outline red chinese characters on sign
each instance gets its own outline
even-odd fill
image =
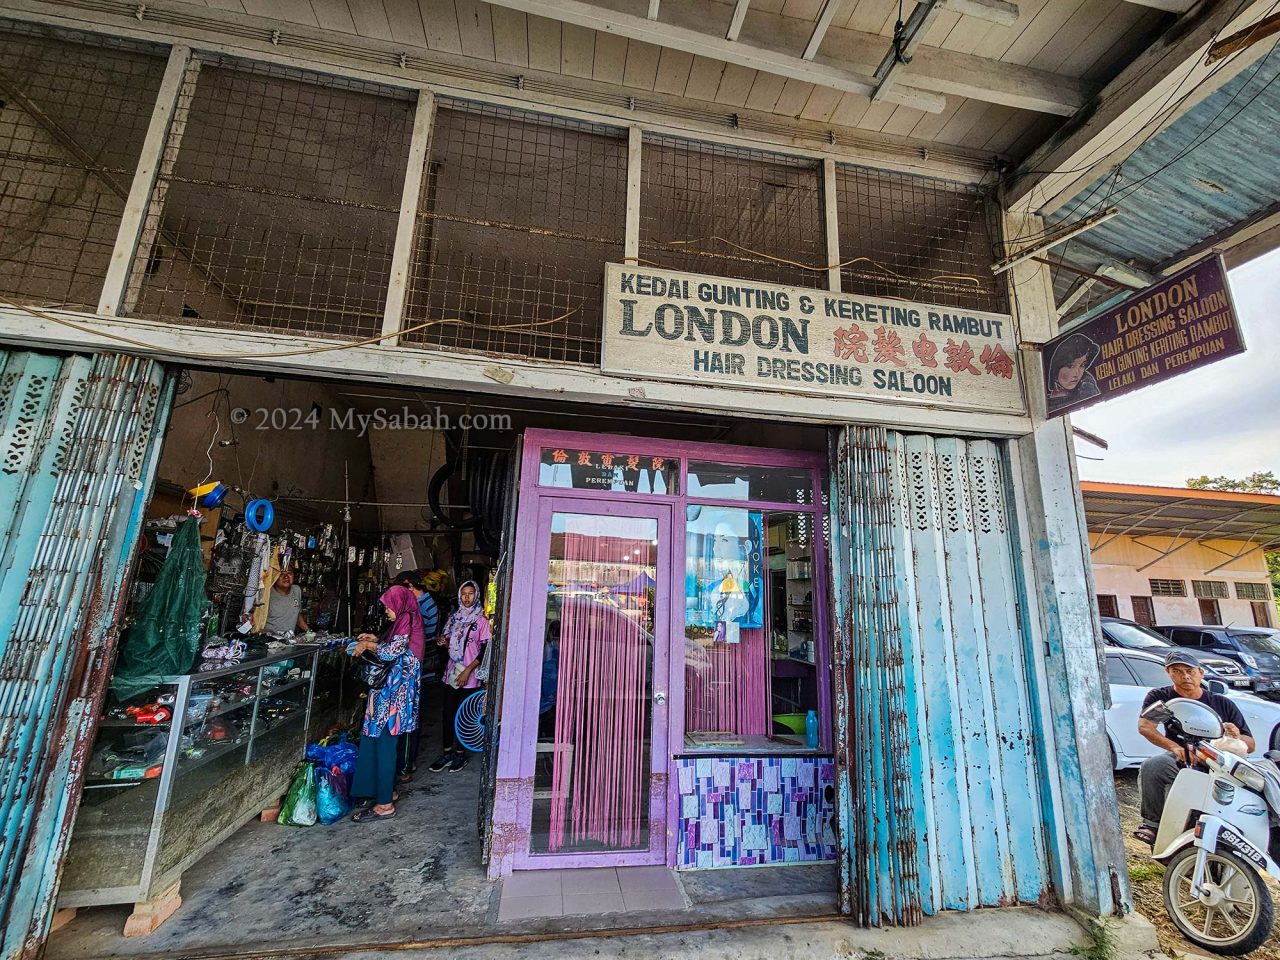
[[[874,360],[878,363],[891,363],[898,366],[905,366],[905,350],[900,337],[896,331],[889,331],[885,326],[876,328],[873,343]]]
[[[562,449],[557,449],[552,452],[552,459],[554,463],[561,464],[566,463],[568,459],[567,453]]]
[[[839,359],[904,367],[908,365],[907,350],[900,333],[886,326],[877,326],[870,335],[854,322],[845,327],[836,328],[833,336],[833,354]],[[984,374],[1011,380],[1014,375],[1014,360],[1001,344],[984,344],[979,355],[968,339],[958,340],[948,337],[942,349],[944,356],[941,365],[954,372],[980,376]],[[939,344],[923,332],[910,342],[910,350],[919,366],[934,369],[940,367]]]
[[[979,359],[987,373],[1007,379],[1012,379],[1013,373],[1013,360],[1000,344],[984,346]]]
[[[834,355],[840,359],[854,359],[862,363],[869,363],[867,348],[868,336],[855,324],[850,324],[848,328],[837,328],[834,334]]]
[[[938,346],[923,333],[912,343],[912,351],[921,365],[930,368],[936,368],[938,364],[936,357]]]
[[[945,366],[957,373],[968,372],[976,376],[980,376],[981,372],[972,362],[975,356],[974,352],[967,340],[963,340],[958,343],[949,337],[943,351],[947,357]]]

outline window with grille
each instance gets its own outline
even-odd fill
[[[1215,581],[1193,580],[1192,584],[1194,596],[1199,599],[1228,599],[1229,597],[1226,581]]]
[[[0,27],[0,295],[24,304],[86,308],[96,312],[123,212],[166,63],[165,50],[123,43],[107,45],[32,27]]]
[[[836,167],[837,200],[842,287],[843,291],[942,303],[1002,313],[1008,309],[1005,283],[991,274],[990,265],[997,235],[993,223],[993,208],[984,192],[968,186],[935,179],[841,164]]]
[[[1097,595],[1097,602],[1100,616],[1106,617],[1119,618],[1118,598],[1114,595]]]
[[[1236,598],[1246,600],[1266,601],[1271,598],[1267,583],[1249,583],[1235,582]]]
[[[826,287],[827,260],[821,166],[819,161],[662,136],[646,136],[643,149],[640,230],[640,256],[643,261],[675,270],[808,287]]]
[[[1150,579],[1149,584],[1152,596],[1173,597],[1183,597],[1187,595],[1185,581],[1173,579]]]
[[[169,150],[173,161],[163,164],[153,202],[162,206],[157,233],[145,239],[134,268],[143,277],[136,313],[184,322],[356,338],[376,335],[381,329],[415,104],[407,92],[302,73],[281,76],[264,68],[205,63],[178,101],[186,124],[175,124]]]
[[[430,165],[419,206],[404,327],[431,322],[429,328],[404,335],[404,343],[588,364],[599,363],[605,262],[621,262],[624,252],[628,140],[624,129],[486,105],[447,100],[439,104],[432,133]]]

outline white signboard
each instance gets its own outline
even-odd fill
[[[1021,412],[1025,409],[1018,377],[1015,334],[1010,316],[964,309],[607,263],[601,370],[621,375],[832,396],[913,402],[980,411]]]

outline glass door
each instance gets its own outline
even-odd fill
[[[536,722],[530,717],[524,728],[524,765],[531,775],[532,793],[528,803],[529,849],[519,866],[534,867],[593,863],[601,865],[664,863],[667,748],[666,724],[670,551],[670,506],[556,498],[544,501],[539,512],[539,567],[546,586],[533,592],[546,600],[529,611],[536,648],[529,664],[539,670]]]

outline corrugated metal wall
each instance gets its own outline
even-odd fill
[[[0,825],[0,925],[3,929],[3,958],[34,956],[44,934],[56,886],[57,871],[68,837],[115,638],[114,623],[168,411],[170,388],[164,369],[155,361],[111,355],[65,357],[23,352],[0,353]]]
[[[842,897],[846,911],[866,922],[916,923],[921,913],[1041,901],[1050,886],[1043,815],[1044,786],[1036,752],[1037,739],[1019,596],[1004,450],[990,441],[902,434],[852,426],[836,434],[833,445],[833,555],[836,565],[838,756],[841,790]]]

